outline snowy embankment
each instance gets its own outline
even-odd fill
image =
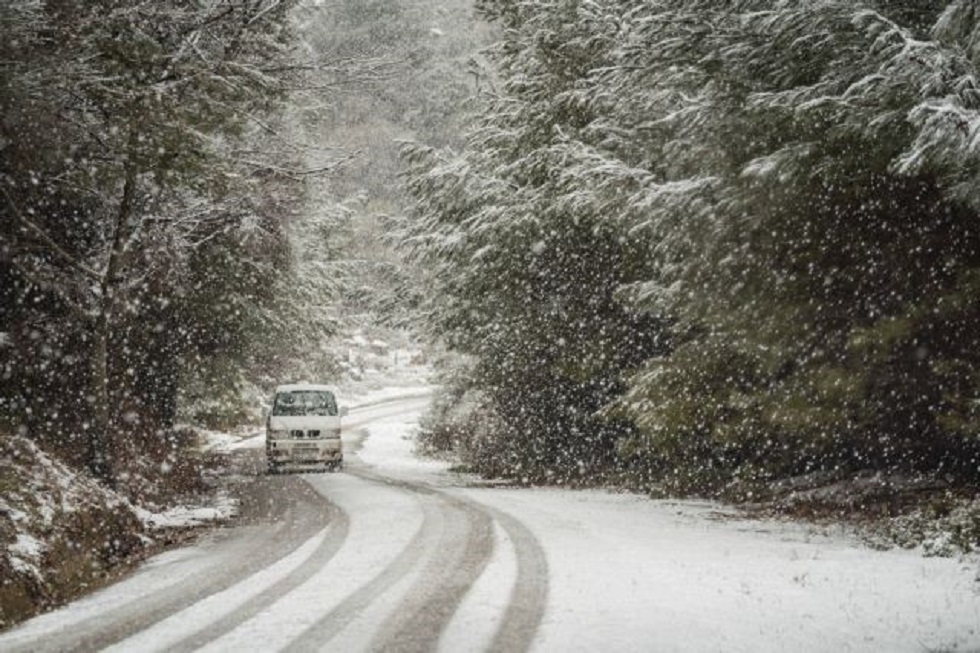
[[[113,575],[135,559],[139,559],[158,533],[193,527],[232,516],[234,505],[222,495],[206,506],[175,506],[162,510],[137,506],[83,474],[78,473],[42,451],[31,441],[21,437],[6,436],[0,439],[0,540],[4,545],[0,552],[0,629],[42,610],[49,609],[111,580]]]

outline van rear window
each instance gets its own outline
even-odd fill
[[[336,400],[332,392],[324,391],[292,391],[290,392],[281,392],[276,395],[273,406],[272,415],[277,416],[336,416],[338,412]]]

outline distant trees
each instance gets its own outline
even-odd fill
[[[321,148],[342,148],[351,154],[342,168],[321,183],[311,185],[305,221],[330,222],[334,240],[330,266],[338,295],[331,314],[341,329],[404,328],[412,321],[420,297],[428,293],[417,265],[407,264],[391,245],[399,239],[388,218],[402,213],[408,198],[398,182],[400,141],[416,138],[427,143],[445,144],[459,141],[466,101],[478,93],[469,65],[482,40],[488,42],[488,26],[474,16],[471,0],[348,0],[338,3],[326,3],[302,13],[300,32],[306,48],[332,66],[336,74],[316,75],[311,85],[343,90],[324,97],[304,93],[297,99],[296,114],[303,141]]]
[[[0,8],[0,88],[0,211],[3,246],[0,271],[3,312],[1,415],[11,425],[82,456],[93,474],[112,483],[123,470],[114,467],[138,438],[172,422],[180,375],[207,356],[243,356],[250,308],[268,302],[277,267],[283,262],[282,211],[297,191],[284,188],[279,170],[287,164],[274,153],[249,151],[248,140],[266,127],[263,121],[285,92],[292,69],[287,15],[293,2],[98,2],[4,3]]]
[[[980,101],[977,85],[977,2],[778,2],[484,0],[478,6],[505,29],[494,54],[500,92],[487,98],[462,154],[408,148],[408,187],[418,200],[417,216],[407,229],[417,256],[437,269],[442,295],[433,308],[433,320],[457,348],[477,358],[468,382],[483,398],[473,404],[496,412],[494,432],[482,434],[476,465],[485,471],[535,478],[574,478],[583,470],[628,472],[638,484],[672,490],[718,492],[818,470],[842,474],[864,469],[947,474],[975,483],[980,473],[980,329],[980,246],[977,147]]]

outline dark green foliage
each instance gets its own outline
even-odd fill
[[[710,208],[713,234],[694,236],[718,255],[685,267],[675,282],[703,290],[686,294],[672,306],[689,332],[672,356],[655,361],[636,381],[627,404],[647,435],[623,446],[634,455],[652,454],[651,463],[666,474],[665,486],[708,492],[732,479],[759,482],[821,469],[842,473],[859,469],[956,474],[972,482],[977,478],[978,442],[940,427],[950,401],[960,405],[977,390],[953,389],[940,370],[948,366],[974,368],[977,337],[947,323],[933,326],[948,293],[960,294],[963,281],[980,264],[975,212],[959,197],[946,192],[940,171],[897,172],[916,134],[891,113],[920,101],[911,89],[882,84],[857,100],[855,83],[885,63],[856,23],[833,18],[852,15],[854,10],[834,4],[790,11],[766,44],[756,40],[751,20],[723,38],[740,57],[719,60],[711,76],[723,71],[727,85],[706,94],[713,112],[704,119],[712,125],[735,120],[742,140],[720,146],[729,157],[721,172],[720,199]],[[779,58],[771,44],[826,23],[826,55],[833,65],[813,70],[823,52],[801,62]],[[855,96],[849,103],[835,99],[835,86]],[[695,152],[713,144],[694,133]],[[876,37],[894,26],[868,29]],[[972,308],[952,320],[969,319]],[[965,346],[949,348],[952,338]]]
[[[268,175],[263,155],[241,153],[259,118],[268,115],[285,96],[289,37],[286,19],[291,3],[214,3],[56,2],[4,4],[0,9],[2,64],[0,68],[0,266],[2,323],[0,327],[0,419],[6,427],[46,443],[110,483],[126,470],[112,468],[134,452],[133,442],[162,433],[175,419],[179,388],[190,378],[241,364],[274,280],[285,205],[297,192]]]
[[[819,471],[838,476],[862,470],[938,475],[974,485],[980,475],[978,280],[980,255],[975,134],[980,124],[980,94],[976,85],[977,3],[855,2],[548,1],[529,2],[480,2],[480,8],[508,30],[495,52],[503,94],[488,99],[465,152],[458,156],[411,150],[409,184],[420,205],[412,240],[441,273],[446,300],[433,307],[434,322],[461,350],[476,356],[473,382],[505,417],[494,433],[500,448],[523,447],[512,463],[559,474],[592,450],[596,469],[624,468],[643,487],[711,493]]]

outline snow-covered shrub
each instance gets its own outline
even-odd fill
[[[876,526],[868,537],[871,542],[880,545],[892,544],[905,548],[921,547],[925,555],[945,557],[980,551],[980,499],[959,499],[949,497],[935,500],[927,505]]]
[[[472,370],[470,362],[459,357],[450,357],[441,361],[442,370],[436,378],[439,384],[428,409],[420,421],[420,430],[417,441],[420,452],[426,455],[453,455],[461,459],[474,440],[482,412],[480,408],[487,400],[475,387],[471,376]]]
[[[449,357],[442,361],[442,371],[438,378],[439,385],[427,412],[422,416],[417,443],[419,452],[425,455],[450,457],[472,472],[490,476],[514,476],[514,471],[520,467],[520,444],[502,441],[500,435],[506,431],[505,418],[495,406],[491,397],[476,386],[473,381],[472,359]]]
[[[437,393],[429,410],[421,421],[421,429],[418,440],[420,451],[427,455],[452,454],[469,465],[478,461],[483,457],[479,454],[481,440],[485,439],[484,434],[493,416],[489,409],[487,397],[475,389],[471,389],[456,397],[452,397],[441,391]]]

